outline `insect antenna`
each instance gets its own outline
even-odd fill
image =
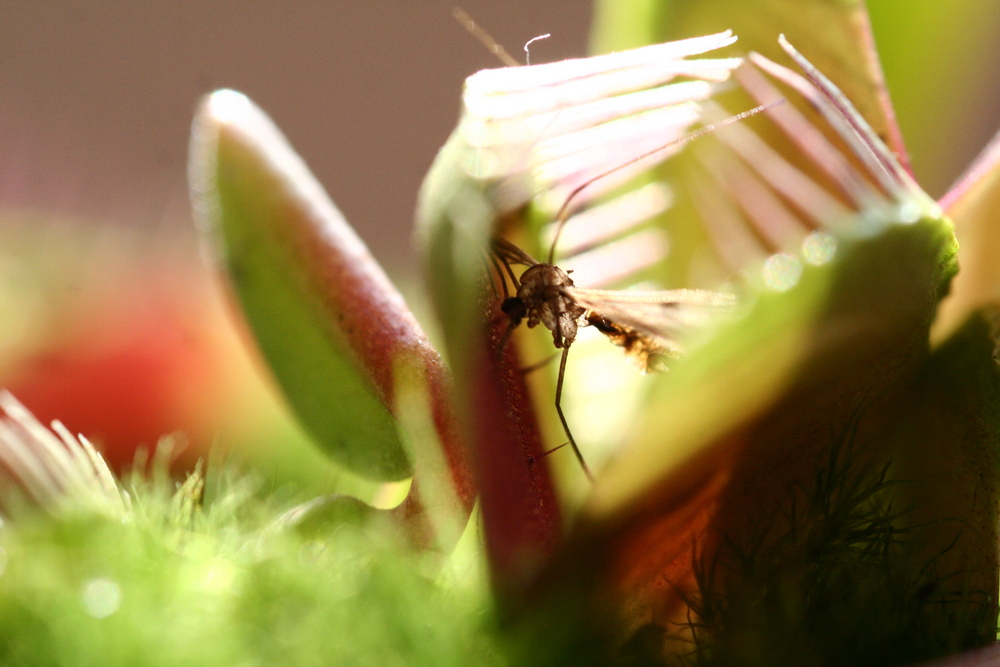
[[[459,7],[455,7],[452,11],[453,17],[473,36],[478,40],[505,65],[511,67],[516,67],[522,65],[508,53],[504,47],[474,21],[469,14]],[[530,65],[530,46],[534,42],[550,38],[551,34],[546,33],[532,38],[526,42],[523,48],[526,56],[524,65]]]
[[[469,14],[459,7],[454,7],[452,13],[457,21],[472,35],[477,39],[492,53],[497,56],[499,60],[509,67],[516,67],[522,65],[518,61],[511,56],[491,35],[484,30],[473,20]]]
[[[530,45],[534,42],[550,38],[551,34],[547,33],[545,34],[534,37],[526,42],[523,48],[526,55],[525,60],[525,64],[531,66],[530,57]]]

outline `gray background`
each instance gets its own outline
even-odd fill
[[[194,2],[0,0],[0,206],[30,207],[100,222],[130,225],[188,225],[190,220],[184,180],[187,142],[192,113],[200,96],[222,86],[244,91],[274,118],[390,273],[399,276],[412,270],[411,229],[417,189],[437,150],[456,124],[462,79],[481,68],[498,66],[498,62],[451,17],[454,0],[315,0],[240,2],[221,0]],[[550,31],[553,37],[532,47],[537,62],[585,54],[591,4],[584,0],[508,1],[463,0],[462,6],[517,57],[529,38]]]

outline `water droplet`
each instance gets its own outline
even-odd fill
[[[797,258],[786,253],[778,253],[768,258],[765,262],[763,270],[763,278],[766,285],[773,290],[781,292],[789,290],[797,284],[802,272],[802,264]]]
[[[121,600],[121,590],[117,583],[105,578],[90,579],[84,584],[82,592],[82,602],[85,612],[92,617],[99,619],[106,618],[118,610]]]
[[[835,237],[828,233],[823,231],[814,231],[805,238],[802,245],[802,255],[804,260],[809,264],[817,266],[824,264],[832,259],[835,253],[837,244]]]

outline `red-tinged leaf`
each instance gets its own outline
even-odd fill
[[[474,359],[477,370],[470,379],[472,426],[477,444],[474,456],[487,549],[490,556],[491,572],[498,599],[508,611],[524,603],[525,591],[562,540],[562,512],[555,492],[547,463],[542,457],[543,447],[534,410],[517,357],[511,348],[500,358],[494,345],[498,335],[494,328],[494,335],[484,339],[494,341],[480,347]]]
[[[749,656],[752,663],[796,654],[850,664],[883,656],[915,660],[981,644],[991,635],[996,613],[996,432],[997,374],[980,327],[948,357],[929,355],[929,324],[954,272],[956,247],[952,224],[910,178],[831,83],[787,45],[807,79],[754,57],[757,66],[807,99],[820,114],[802,115],[794,104],[769,107],[766,114],[800,152],[793,167],[748,127],[725,127],[716,136],[734,154],[723,159],[705,151],[704,163],[723,189],[705,188],[709,215],[728,199],[729,230],[743,231],[741,252],[731,253],[735,234],[715,234],[717,249],[744,278],[745,314],[723,325],[658,379],[624,449],[597,475],[593,492],[554,563],[538,580],[547,600],[583,599],[571,623],[618,624],[621,641],[652,623],[718,658]],[[764,81],[736,73],[738,80],[758,103],[767,104],[772,93]],[[776,229],[761,212],[761,201],[784,211],[791,224]],[[828,241],[830,253],[815,254],[810,239]],[[962,404],[976,417],[949,422]],[[736,175],[755,187],[733,187]],[[720,220],[702,214],[706,227]],[[825,134],[813,125],[826,119]]]
[[[984,306],[1000,304],[1000,135],[996,136],[940,203],[955,224],[959,245],[958,258],[960,272],[952,284],[949,296],[943,301],[932,333],[935,342],[940,342],[962,325],[972,312]]]
[[[215,250],[226,270],[263,354],[297,415],[320,447],[346,467],[376,480],[400,480],[417,473],[419,485],[449,490],[442,514],[461,525],[471,509],[473,494],[451,410],[449,378],[436,351],[430,345],[404,301],[301,160],[265,114],[239,93],[223,90],[208,96],[195,121],[190,171],[195,209],[200,222],[213,237]],[[407,433],[399,427],[401,391],[406,404],[404,424],[432,436],[434,443]],[[415,515],[413,496],[400,511]],[[413,398],[414,392],[425,397],[422,402]]]
[[[489,237],[526,223],[529,206],[536,205],[550,221],[574,189],[605,170],[661,146],[666,138],[680,138],[696,116],[698,102],[712,95],[718,82],[725,81],[740,60],[699,57],[732,42],[733,36],[723,33],[609,56],[479,72],[468,79],[463,97],[464,115],[424,182],[418,214],[429,281],[463,406],[466,427],[476,452],[474,459],[495,583],[507,601],[516,600],[562,534],[559,507],[547,468],[550,460],[569,455],[569,448],[542,461],[539,454],[566,442],[557,426],[541,432],[554,434],[543,444],[538,425],[557,424],[550,391],[533,399],[526,393],[517,358],[496,349],[506,323],[485,285]],[[587,203],[613,184],[613,177],[580,191],[573,204]],[[671,150],[652,153],[636,170],[665,159]],[[531,202],[535,193],[545,193],[544,201]]]
[[[461,170],[462,140],[454,136],[441,152],[423,186],[419,216],[425,245],[427,272],[452,363],[463,431],[473,447],[472,458],[494,588],[501,603],[511,609],[522,604],[525,584],[532,579],[562,537],[561,513],[547,465],[534,463],[543,451],[536,415],[512,349],[503,354],[497,349],[500,321],[488,322],[494,311],[486,312],[483,257],[477,249],[485,247],[492,224],[490,203],[476,182]]]
[[[987,647],[957,654],[943,659],[925,663],[921,663],[920,667],[991,667],[1000,661],[1000,644],[994,644]]]

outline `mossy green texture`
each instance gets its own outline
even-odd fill
[[[4,570],[0,580],[0,663],[7,665],[195,666],[270,665],[499,665],[483,597],[452,574],[441,557],[413,554],[387,524],[369,523],[355,512],[339,513],[339,520],[303,529],[284,514],[290,502],[260,497],[252,480],[233,474],[209,475],[209,496],[202,507],[195,481],[173,496],[168,482],[134,482],[131,489],[133,511],[123,518],[79,513],[56,517],[36,513],[20,514],[0,531]]]

